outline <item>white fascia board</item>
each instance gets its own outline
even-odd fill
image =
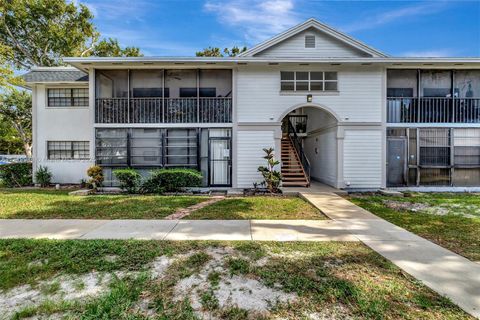
[[[328,58],[272,58],[250,57],[238,57],[218,58],[214,57],[210,58],[199,59],[195,57],[190,58],[186,57],[89,57],[87,58],[65,58],[64,61],[77,68],[84,70],[90,67],[105,67],[120,68],[128,66],[133,66],[154,67],[162,64],[181,68],[183,64],[198,65],[210,65],[214,66],[213,63],[223,66],[232,66],[244,63],[256,64],[281,63],[332,63],[353,64],[357,63],[386,64],[421,64],[462,63],[475,64],[480,63],[480,57],[466,57],[430,58],[421,57],[417,58],[413,57],[382,57],[360,58],[340,58],[336,57]]]

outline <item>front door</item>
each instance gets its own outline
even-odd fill
[[[209,137],[209,186],[231,186],[231,137]]]
[[[406,153],[406,138],[387,138],[387,185],[391,187],[401,186],[405,186],[405,175],[406,163],[405,159]]]

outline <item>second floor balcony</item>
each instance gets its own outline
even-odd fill
[[[446,123],[463,123],[467,124],[480,123],[480,70],[431,70],[393,69],[387,71],[387,123],[430,123],[435,124]]]
[[[96,98],[95,119],[95,123],[110,123],[114,124],[137,123],[232,123],[232,99],[229,97],[222,97],[208,98],[204,97],[192,98],[160,98]]]
[[[147,123],[151,124],[160,123],[232,123],[232,77],[231,70],[189,70],[185,69],[163,70],[156,69],[152,70],[96,70],[95,123],[110,124]]]

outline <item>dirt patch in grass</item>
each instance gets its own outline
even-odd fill
[[[219,315],[218,309],[223,310],[234,308],[238,308],[260,316],[264,316],[268,314],[270,309],[280,303],[292,302],[296,299],[296,295],[291,293],[286,293],[277,288],[271,288],[266,286],[256,279],[250,278],[244,274],[232,274],[232,269],[228,262],[239,254],[231,248],[226,247],[222,248],[210,248],[206,250],[212,259],[198,272],[179,281],[176,285],[174,291],[176,301],[180,301],[186,298],[190,301],[193,309],[199,316],[209,318]]]
[[[0,240],[0,278],[7,280],[0,292],[0,308],[17,318],[124,319],[359,319],[470,319],[464,312],[407,275],[361,243],[300,242],[284,243],[262,242],[186,242],[151,241],[78,241]],[[28,277],[17,279],[11,277],[22,272],[21,267],[30,264],[32,269]]]

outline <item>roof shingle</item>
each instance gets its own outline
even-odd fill
[[[26,83],[47,82],[88,82],[88,74],[82,71],[78,70],[51,70],[47,71],[43,70],[32,70],[22,76]]]

